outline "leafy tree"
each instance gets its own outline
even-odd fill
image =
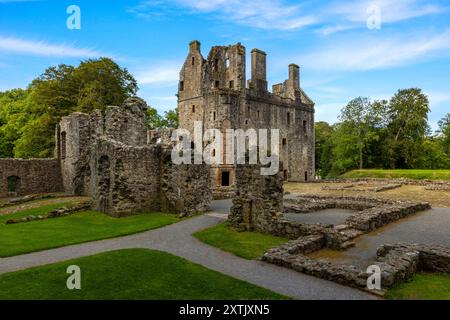
[[[421,89],[416,88],[412,88],[398,91],[390,101],[389,106],[388,114],[390,121],[388,128],[388,136],[385,144],[386,148],[387,162],[390,168],[413,168],[417,165],[416,160],[419,159],[423,151],[422,144],[429,128],[427,122],[428,118],[427,115],[430,110],[427,96],[422,93]]]
[[[150,129],[155,130],[153,129],[166,128],[177,128],[178,126],[178,116],[176,112],[177,111],[172,110],[166,111],[163,116],[159,115],[156,109],[149,107],[147,111],[148,123]]]
[[[315,125],[315,161],[317,174],[322,177],[326,177],[330,173],[332,165],[332,159],[331,155],[333,147],[332,143],[332,139],[334,132],[333,127],[326,122],[316,122]]]
[[[450,157],[450,113],[447,113],[446,116],[441,119],[438,123],[439,128],[438,133],[441,139],[442,148],[445,154],[449,157]]]
[[[176,111],[174,110],[170,110],[165,112],[164,117],[163,125],[168,128],[178,128],[178,115]]]
[[[7,91],[0,94],[0,157],[14,157],[14,148],[16,140],[20,138],[23,128],[29,120],[30,116],[27,111],[30,101],[29,90],[16,89]]]
[[[78,93],[77,110],[88,113],[96,109],[103,109],[109,105],[121,105],[125,99],[136,94],[138,87],[136,81],[126,68],[122,68],[109,58],[101,58],[97,60],[88,60],[81,62],[79,66],[74,70],[74,78],[76,83],[81,85]]]
[[[422,146],[423,151],[420,155],[418,159],[416,160],[418,168],[435,169],[450,168],[450,158],[444,151],[441,144],[441,140],[431,137],[433,138],[428,138],[423,141]]]
[[[374,130],[381,118],[379,114],[378,115],[379,110],[373,107],[373,105],[368,98],[359,97],[349,102],[341,111],[340,120],[342,121],[341,132],[342,133],[348,136],[344,139],[353,144],[346,147],[347,151],[358,154],[358,165],[361,170],[364,165],[364,150],[370,143],[379,139],[379,137],[376,130]],[[379,104],[374,106],[379,106]]]
[[[28,89],[30,96],[30,100],[25,109],[29,116],[29,120],[22,128],[20,137],[15,141],[14,156],[19,157],[47,157],[52,156],[54,147],[54,130],[61,118],[75,111],[90,112],[96,109],[103,109],[108,105],[121,105],[127,98],[135,95],[138,88],[136,81],[127,70],[122,68],[110,59],[106,58],[82,61],[78,67],[69,66],[63,64],[56,67],[50,67],[40,76],[31,83]]]

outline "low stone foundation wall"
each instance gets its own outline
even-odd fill
[[[450,191],[450,184],[430,184],[425,187],[425,190],[436,191]]]
[[[91,205],[90,201],[85,203],[81,203],[67,208],[65,207],[56,209],[52,211],[45,215],[32,215],[20,218],[10,219],[5,222],[5,224],[14,224],[27,222],[40,220],[44,220],[52,218],[63,217],[74,214],[74,213],[90,209]]]
[[[337,196],[315,195],[302,195],[297,198],[286,200],[284,206],[284,212],[305,213],[334,208],[356,210],[354,214],[347,218],[344,224],[335,227],[334,233],[338,232],[338,235],[343,235],[341,243],[350,240],[348,235],[355,236],[360,235],[355,230],[366,232],[372,231],[392,222],[421,211],[431,208],[430,204],[423,202],[397,201],[357,196]]]
[[[437,180],[421,179],[421,180],[402,178],[391,178],[393,179],[379,178],[339,178],[335,179],[321,179],[311,180],[307,183],[345,183],[352,184],[360,182],[366,182],[391,184],[412,185],[426,186],[432,184],[446,185],[450,185],[450,181],[446,180]]]
[[[346,285],[363,289],[366,289],[369,274],[364,270],[359,269],[352,265],[338,264],[311,258],[305,255],[317,250],[324,242],[324,238],[320,236],[310,236],[295,240],[276,248],[271,249],[264,254],[262,260],[267,262],[285,267],[307,274]],[[411,278],[416,272],[421,271],[446,273],[450,273],[450,248],[417,244],[396,244],[382,246],[378,249],[376,261],[372,264],[378,266],[381,271],[381,285],[382,289],[388,289]]]
[[[372,185],[368,185],[370,186],[365,185],[361,188],[361,184],[348,184],[350,185],[336,186],[324,186],[323,185],[322,190],[346,191],[363,192],[381,192],[394,189],[399,188],[403,185],[401,184],[388,184]]]
[[[360,211],[374,207],[386,203],[388,200],[358,196],[343,196],[321,195],[300,195],[294,199],[286,199],[284,202],[284,212],[306,213],[328,209],[334,209],[334,208]]]

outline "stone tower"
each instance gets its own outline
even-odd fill
[[[246,48],[240,44],[226,46],[214,46],[206,59],[202,56],[200,42],[194,41],[189,44],[189,53],[181,70],[178,94],[179,127],[193,132],[194,121],[202,121],[204,129],[218,129],[222,131],[224,160],[223,164],[211,166],[211,182],[216,197],[221,197],[232,191],[235,179],[235,165],[226,162],[225,129],[280,129],[280,159],[283,163],[283,175],[287,181],[306,181],[314,178],[314,104],[300,87],[300,67],[294,64],[289,65],[288,71],[289,77],[284,83],[274,85],[270,93],[266,76],[266,53],[256,48],[251,51],[251,78],[246,82]]]

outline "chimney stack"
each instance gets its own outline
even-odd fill
[[[294,89],[299,89],[300,87],[300,68],[298,65],[294,64],[290,64],[289,67],[289,82]]]
[[[253,49],[251,52],[251,82],[254,88],[258,91],[267,91],[267,86],[268,88],[266,77],[266,53],[258,49]]]

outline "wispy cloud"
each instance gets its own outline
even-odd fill
[[[74,57],[83,58],[98,57],[104,55],[103,53],[87,48],[83,48],[62,44],[52,44],[42,41],[34,41],[21,39],[10,37],[6,37],[0,36],[0,52],[23,54],[27,55],[44,56],[67,57]]]
[[[154,63],[150,66],[139,70],[135,72],[136,78],[140,85],[172,85],[177,83],[179,78],[179,74],[182,63],[178,61],[174,62],[169,62],[165,61],[157,64]]]
[[[427,1],[421,0],[367,0],[347,1],[339,0],[325,7],[318,13],[321,17],[320,19],[324,25],[319,31],[323,35],[327,36],[338,32],[361,28],[365,28],[367,20],[373,13],[367,10],[371,7],[375,7],[379,8],[380,18],[380,25],[396,23],[425,16],[444,13],[449,11],[450,6],[443,6],[437,3],[436,0]]]
[[[414,0],[361,0],[356,1],[342,1],[336,2],[328,7],[324,13],[330,16],[340,17],[345,20],[351,22],[365,22],[370,14],[367,11],[370,6],[377,6],[380,10],[382,23],[390,23],[397,22],[428,15],[440,13],[448,9],[448,8],[437,4],[432,1]]]
[[[351,38],[337,43],[329,44],[323,47],[298,58],[296,61],[308,61],[308,66],[316,69],[334,71],[362,71],[401,66],[439,56],[450,56],[450,29],[438,34],[431,34],[394,36],[385,37],[385,36]]]
[[[171,6],[183,9],[190,14],[213,14],[215,18],[230,21],[239,24],[262,29],[287,30],[297,29],[317,23],[316,18],[312,15],[304,13],[301,5],[291,5],[281,0],[255,0],[251,1],[243,0],[170,0],[165,2],[157,1],[143,1],[138,5],[129,9],[129,12],[141,17],[153,17],[161,14],[165,11],[172,11]]]
[[[435,105],[441,104],[446,102],[450,102],[450,93],[448,92],[431,91],[425,93],[428,95],[430,102],[430,104]]]
[[[323,36],[346,30],[365,27],[369,14],[366,10],[371,6],[376,5],[381,9],[381,24],[394,23],[433,14],[438,14],[446,11],[450,8],[436,3],[437,0],[426,1],[422,0],[336,0],[329,4],[320,4],[309,1],[290,3],[285,0],[171,0],[164,1],[158,0],[148,1],[142,1],[136,6],[129,8],[129,12],[143,18],[156,18],[164,15],[193,14],[201,14],[210,15],[215,19],[224,20],[239,24],[261,29],[280,30],[295,30],[310,26],[316,27]]]

